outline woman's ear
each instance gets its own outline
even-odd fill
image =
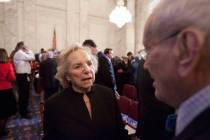
[[[179,34],[177,39],[178,43],[179,59],[179,65],[178,72],[180,75],[181,76],[186,76],[194,69],[197,64],[198,60],[200,59],[201,51],[203,48],[205,35],[201,30],[191,27],[185,29]]]

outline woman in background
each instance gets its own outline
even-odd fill
[[[0,137],[8,134],[8,130],[5,129],[6,123],[9,117],[15,114],[17,110],[16,106],[16,102],[15,97],[13,92],[13,88],[12,83],[15,79],[15,75],[14,70],[12,65],[9,61],[8,55],[5,49],[1,48],[0,49]]]
[[[47,100],[45,105],[44,124],[44,140],[128,140],[129,138],[123,124],[120,112],[119,111],[116,100],[115,93],[110,89],[101,85],[93,84],[95,79],[95,74],[97,67],[96,59],[92,56],[90,52],[86,50],[87,48],[78,47],[77,45],[73,45],[70,49],[66,51],[60,56],[60,60],[58,65],[56,77],[64,88],[64,90],[57,94],[51,97]]]

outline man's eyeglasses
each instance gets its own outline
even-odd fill
[[[179,31],[176,32],[161,40],[157,43],[154,45],[152,46],[156,46],[171,38],[175,37],[181,32]],[[146,59],[153,49],[152,48],[154,47],[149,47],[145,49],[145,56],[146,54],[145,59]]]

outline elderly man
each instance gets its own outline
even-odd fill
[[[176,108],[177,110],[176,135],[175,140],[210,140],[210,64],[209,66],[210,55],[210,0],[162,0],[147,20],[145,28],[143,42],[147,52],[146,60],[144,67],[148,69],[154,81],[153,85],[155,88],[155,96],[160,100]]]

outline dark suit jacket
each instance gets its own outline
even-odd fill
[[[44,140],[128,140],[127,132],[124,128],[119,110],[117,104],[115,96],[111,90],[111,89],[98,85],[93,85],[91,92],[87,94],[90,99],[91,104],[92,108],[92,120],[89,116],[89,113],[83,100],[83,96],[81,93],[77,93],[71,88],[66,89],[60,93],[50,97],[46,104],[44,120],[44,133],[45,135]]]
[[[103,52],[98,52],[97,57],[98,55],[98,70],[96,74],[96,78],[95,83],[103,85],[108,87],[114,90],[115,90],[116,86],[115,75],[114,76],[114,71],[112,63],[107,59],[109,58],[106,58],[105,54],[101,53]]]
[[[42,86],[44,90],[44,94],[45,100],[49,97],[53,95],[54,93],[58,92],[59,88],[59,84],[58,80],[54,77],[57,71],[56,68],[57,68],[57,64],[55,60],[56,59],[49,58],[48,59],[41,62],[40,64],[39,71],[41,82],[41,86]]]
[[[193,120],[193,122],[188,125],[183,131],[184,132],[180,132],[182,133],[173,139],[174,140],[210,140],[210,107],[207,109],[197,117]]]
[[[58,82],[54,77],[57,71],[56,68],[57,68],[57,64],[55,60],[51,58],[47,58],[49,59],[43,61],[40,63],[39,72],[43,88],[47,89],[54,88],[58,88]]]
[[[145,60],[141,59],[140,58],[139,63],[137,78],[137,84],[139,103],[139,122],[137,126],[137,130],[136,133],[138,137],[142,140],[151,140],[155,139],[160,140],[167,140],[171,138],[170,134],[167,133],[165,129],[165,123],[168,115],[174,113],[174,109],[165,104],[157,99],[155,96],[155,90],[153,86],[153,80],[150,75],[148,71],[143,67]]]

